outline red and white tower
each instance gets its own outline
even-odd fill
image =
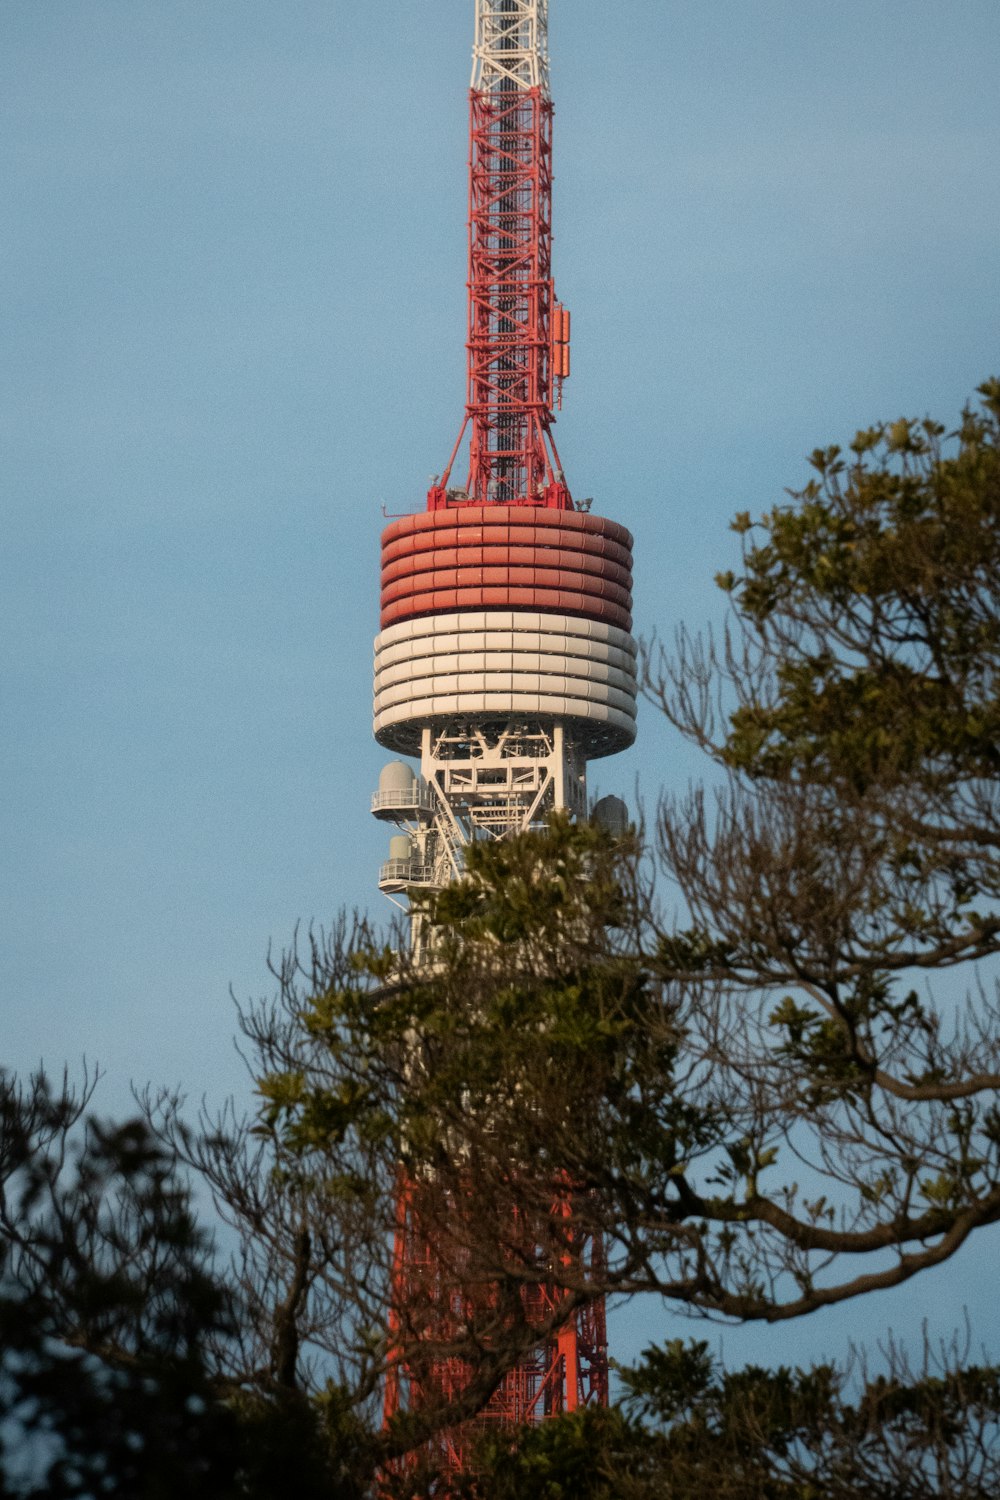
[[[547,45],[548,0],[476,0],[470,159],[468,377],[465,419],[446,471],[429,492],[426,510],[394,520],[382,534],[381,629],[375,643],[374,733],[381,746],[419,761],[419,772],[398,759],[385,767],[371,811],[397,827],[378,886],[396,900],[412,887],[440,887],[461,873],[465,845],[541,826],[556,808],[587,818],[586,765],[628,747],[635,740],[636,648],[631,635],[631,535],[622,525],[574,505],[553,440],[554,411],[569,370],[569,313],[555,298],[551,267],[552,114]],[[521,1423],[608,1398],[603,1305],[597,1302],[508,1376],[489,1409],[494,1419]],[[396,1301],[403,1306],[419,1279],[422,1297],[441,1271],[427,1255],[403,1200],[396,1251]],[[421,1391],[405,1367],[391,1371],[386,1396],[386,1415],[461,1386],[462,1372],[441,1366],[434,1391]],[[468,474],[463,486],[451,481],[468,435]],[[598,810],[605,818],[625,809],[612,797]]]

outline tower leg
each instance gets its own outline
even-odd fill
[[[497,1298],[491,1286],[458,1289],[455,1263],[462,1246],[461,1218],[475,1212],[472,1202],[454,1206],[448,1227],[430,1233],[421,1222],[419,1189],[401,1183],[393,1268],[390,1364],[385,1386],[384,1425],[387,1429],[401,1412],[430,1412],[460,1397],[474,1374],[473,1365],[452,1353],[421,1355],[421,1348],[456,1350],[480,1314],[496,1312]],[[514,1363],[478,1415],[460,1426],[440,1431],[423,1449],[396,1462],[394,1473],[415,1473],[424,1463],[441,1474],[466,1474],[474,1468],[477,1444],[486,1434],[507,1431],[515,1441],[517,1430],[589,1405],[608,1405],[608,1361],[603,1298],[583,1307],[553,1333],[549,1330],[561,1296],[555,1286],[531,1284],[521,1290],[522,1311],[527,1323],[539,1326],[539,1342]],[[570,1224],[571,1199],[560,1194],[556,1212]],[[596,1270],[604,1260],[600,1247],[590,1246],[590,1268]],[[447,1248],[437,1242],[444,1233],[449,1235]],[[441,1219],[440,1204],[432,1217]]]

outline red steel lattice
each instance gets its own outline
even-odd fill
[[[488,1283],[476,1290],[455,1290],[463,1277],[460,1221],[452,1217],[447,1244],[421,1226],[420,1193],[405,1183],[400,1190],[393,1262],[393,1311],[389,1334],[393,1346],[385,1389],[384,1416],[387,1427],[402,1410],[416,1415],[460,1399],[474,1373],[468,1361],[443,1351],[462,1344],[463,1338],[482,1312],[496,1312],[496,1286]],[[550,1282],[527,1282],[519,1294],[527,1326],[551,1330],[507,1372],[486,1405],[473,1420],[437,1432],[421,1456],[440,1472],[469,1473],[478,1440],[491,1429],[510,1430],[589,1405],[608,1405],[608,1361],[604,1298],[583,1305],[559,1327],[558,1316],[562,1295]],[[564,1263],[598,1276],[603,1268],[603,1247],[599,1239],[573,1245],[571,1197],[561,1194],[553,1204],[552,1219],[566,1224]],[[414,1468],[419,1456],[411,1453],[394,1467],[403,1472]]]
[[[443,480],[429,491],[429,509],[470,502],[569,509],[572,503],[552,436],[553,408],[569,368],[569,313],[555,301],[551,270],[552,102],[541,90],[511,87],[504,91],[471,93],[470,157],[468,383],[465,423]],[[465,491],[449,489],[450,472],[467,426],[470,430],[469,474]]]

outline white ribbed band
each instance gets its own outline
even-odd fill
[[[622,647],[577,636],[562,636],[539,632],[511,632],[513,645],[508,647],[506,636],[502,648],[485,632],[476,630],[461,636],[454,632],[434,637],[430,651],[427,637],[388,644],[376,652],[377,669],[389,682],[412,670],[414,662],[433,660],[435,672],[487,670],[487,659],[500,648],[508,653],[508,667],[513,670],[534,670],[539,654],[550,654],[557,642],[560,651],[566,658],[583,664],[601,661],[635,677],[635,654]]]
[[[513,716],[571,721],[577,739],[592,758],[627,747],[635,739],[636,646],[629,634],[615,627],[570,616],[515,612],[469,611],[402,622],[383,631],[375,642],[375,735],[383,745],[411,754],[418,746],[422,725],[450,718]]]
[[[411,619],[389,626],[375,638],[376,655],[383,649],[404,641],[421,640],[454,634],[466,641],[470,633],[488,632],[492,638],[499,632],[512,632],[520,636],[541,632],[612,644],[624,650],[635,662],[638,652],[632,636],[620,628],[592,619],[552,613],[524,611],[507,611],[490,609],[442,613]]]
[[[635,703],[635,675],[603,662],[542,653],[522,656],[518,662],[505,659],[501,654],[477,653],[468,660],[456,656],[436,661],[433,674],[424,669],[418,676],[415,663],[406,663],[378,672],[376,679],[376,700],[383,707],[412,696],[415,685],[430,682],[443,684],[432,690],[448,693],[512,691],[568,690],[542,678],[558,678],[560,683],[574,683],[582,695],[590,699],[600,698],[605,691],[622,694],[627,703]]]

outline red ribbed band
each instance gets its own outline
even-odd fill
[[[631,533],[615,522],[585,513],[529,507],[463,505],[454,509],[424,512],[394,520],[382,534],[381,628],[415,617],[463,610],[484,609],[555,612],[592,619],[631,631]]]

